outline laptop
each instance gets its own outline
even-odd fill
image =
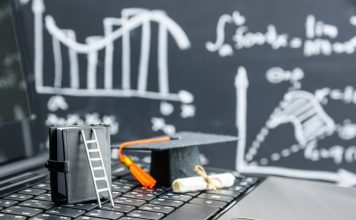
[[[116,161],[112,169],[112,189],[115,205],[113,209],[108,201],[100,209],[96,201],[72,205],[59,205],[52,202],[51,198],[48,171],[43,167],[48,157],[47,147],[36,144],[36,137],[46,132],[46,128],[36,124],[36,119],[41,116],[34,114],[36,106],[28,92],[31,88],[30,78],[25,78],[23,73],[26,60],[20,58],[24,52],[21,42],[23,35],[17,30],[16,17],[10,14],[14,6],[7,0],[3,0],[0,4],[1,13],[5,16],[0,16],[0,79],[0,92],[1,102],[0,109],[0,219],[30,219],[35,220],[56,219],[65,220],[69,219],[90,220],[117,219],[127,220],[158,219],[186,220],[223,219],[235,220],[268,219],[353,219],[356,214],[356,190],[336,187],[330,184],[276,177],[261,177],[240,175],[232,171],[236,176],[236,180],[233,186],[215,191],[194,192],[181,194],[174,193],[170,188],[158,187],[152,190],[141,187],[137,181]],[[219,173],[227,171],[215,168],[209,168],[207,173]],[[149,164],[139,160],[140,165],[145,169],[149,169]]]

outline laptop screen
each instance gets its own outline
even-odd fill
[[[14,22],[14,18],[11,12],[10,1],[6,0],[2,0],[0,3],[0,165],[4,165],[19,160],[36,156],[41,151],[34,147],[33,136],[31,132],[34,120],[30,120],[33,116],[30,111],[25,76],[24,78],[20,52],[16,39],[16,34]]]
[[[1,1],[0,6],[0,77],[0,99],[1,103],[0,114],[0,123],[9,122],[19,120],[29,115],[26,96],[25,84],[23,75],[21,69],[20,55],[16,45],[14,29],[13,28],[13,23],[10,14],[10,8],[7,1]]]

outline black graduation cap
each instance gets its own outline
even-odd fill
[[[207,134],[195,132],[179,132],[173,136],[171,141],[147,144],[130,146],[124,149],[131,150],[146,150],[151,151],[151,164],[150,173],[157,181],[157,185],[170,186],[173,181],[178,178],[182,178],[194,176],[196,175],[193,169],[196,165],[200,164],[199,151],[199,146],[203,146],[228,142],[232,142],[237,140],[237,137],[231,136],[211,134]]]

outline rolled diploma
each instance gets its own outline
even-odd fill
[[[214,189],[202,178],[204,177],[196,176],[198,177],[193,177],[177,179],[172,183],[172,187],[174,192],[184,193],[185,192],[191,192],[196,191],[209,190]],[[221,188],[227,187],[231,187],[234,184],[235,178],[231,173],[222,173],[224,174],[209,175],[209,179],[210,178]]]

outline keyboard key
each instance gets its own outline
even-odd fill
[[[34,200],[28,200],[24,202],[23,202],[18,205],[23,206],[29,207],[43,209],[49,209],[53,207],[54,205],[54,203],[46,201]]]
[[[112,192],[113,199],[114,199],[122,195],[122,193],[121,192],[113,191]]]
[[[254,184],[258,182],[259,178],[255,177],[247,177],[244,181]]]
[[[65,207],[77,209],[88,211],[94,210],[93,209],[98,207],[98,204],[96,203],[77,203],[79,204],[75,204],[65,205]]]
[[[30,217],[34,216],[42,212],[42,210],[40,209],[32,208],[18,206],[14,206],[7,208],[1,211],[8,214],[20,215]]]
[[[145,193],[141,193],[134,191],[130,191],[132,192],[129,192],[123,195],[125,197],[131,198],[135,198],[144,200],[149,201],[155,198],[156,196],[152,194]]]
[[[152,212],[140,210],[136,210],[128,214],[129,217],[134,217],[147,219],[154,220],[158,220],[162,218],[163,218],[164,214],[155,212]]]
[[[135,199],[122,197],[119,197],[114,200],[115,204],[116,203],[135,206],[140,206],[146,203],[144,200]]]
[[[237,186],[233,186],[225,189],[232,191],[242,193],[246,191],[247,189],[247,188],[242,186],[236,185]]]
[[[32,220],[69,220],[72,218],[62,216],[58,216],[46,214],[40,214],[36,216],[35,216],[29,219]]]
[[[197,198],[194,199],[192,199],[189,203],[197,204],[202,205],[206,205],[222,208],[228,204],[225,202],[214,200],[209,200]]]
[[[115,180],[114,179],[113,184],[123,185],[127,185],[132,187],[133,188],[139,186],[140,186],[140,182],[139,184],[135,179],[134,181],[130,180],[122,179],[117,179],[119,180]]]
[[[210,200],[215,200],[227,202],[230,202],[235,198],[228,196],[219,195],[215,194],[203,193],[198,196],[198,198],[200,198]]]
[[[5,207],[5,208],[9,207],[18,203],[17,201],[9,200],[0,199],[0,207]]]
[[[164,214],[168,214],[172,212],[174,209],[173,207],[163,206],[156,205],[150,204],[146,204],[142,206],[139,209],[148,211],[164,213]]]
[[[242,186],[248,188],[254,185],[255,184],[254,180],[251,180],[247,178],[245,178],[239,181],[235,181],[235,184],[233,185],[238,186]]]
[[[29,188],[27,189],[25,189],[18,192],[18,193],[30,195],[36,196],[47,192],[46,190],[37,189]]]
[[[76,220],[104,220],[101,218],[99,218],[87,216],[81,216],[75,219]]]
[[[189,195],[193,197],[194,197],[200,194],[202,192],[188,192],[183,194],[188,195]]]
[[[27,195],[15,193],[16,194],[12,194],[5,197],[3,198],[6,199],[20,201],[24,201],[29,199],[33,197],[34,196],[28,195]]]
[[[101,218],[99,218],[87,216],[81,216],[75,219],[76,220],[104,220]]]
[[[170,193],[166,193],[160,196],[159,198],[167,199],[172,200],[177,200],[185,202],[186,202],[193,198],[192,197],[188,195],[174,193],[168,192]]]
[[[112,184],[112,191],[115,192],[125,193],[131,190],[132,188],[132,186],[128,185],[121,184],[123,185],[116,184]]]
[[[206,220],[213,216],[219,209],[218,207],[208,206],[207,206],[192,204],[187,203],[166,217],[165,220],[169,220],[186,219],[202,220]]]
[[[34,199],[39,200],[52,201],[51,194],[47,193],[43,194],[40,195],[35,197]]]
[[[112,175],[114,175],[116,177],[121,177],[130,173],[130,172],[125,166],[121,165],[112,169]]]
[[[120,218],[120,220],[143,220],[141,218],[127,217],[122,217],[124,218]]]
[[[101,218],[110,219],[117,219],[122,216],[123,216],[123,214],[119,212],[105,210],[95,209],[97,210],[93,210],[88,213],[85,214],[88,216],[97,217]]]
[[[0,213],[0,219],[3,220],[25,220],[26,218],[27,217],[16,215],[12,215],[8,214]]]
[[[128,213],[135,209],[135,207],[134,206],[119,204],[115,204],[115,206],[113,209],[110,203],[107,203],[103,205],[102,209],[113,211],[125,213]]]
[[[233,185],[238,185],[246,187],[250,187],[257,183],[259,179],[255,177],[246,177],[240,180],[235,181],[235,184]]]
[[[222,195],[226,196],[237,197],[242,194],[240,193],[242,192],[229,190],[224,189],[220,189],[216,191],[212,190],[207,191],[207,193],[214,194]]]
[[[63,207],[55,207],[45,212],[48,214],[58,215],[63,216],[75,218],[79,216],[85,212],[82,210],[75,209]]]
[[[126,175],[121,178],[121,180],[127,180],[133,182],[137,181],[135,178],[135,177],[130,174],[128,175]]]
[[[152,195],[158,196],[165,192],[165,190],[166,189],[162,188],[149,189],[145,187],[139,187],[133,190],[133,191],[145,194],[154,194]]]
[[[182,205],[183,203],[182,201],[170,200],[159,198],[156,199],[150,202],[151,204],[158,205],[167,206],[176,207],[176,208]]]
[[[41,184],[37,184],[31,187],[33,188],[46,190],[50,190],[50,185],[47,183],[39,183]]]

